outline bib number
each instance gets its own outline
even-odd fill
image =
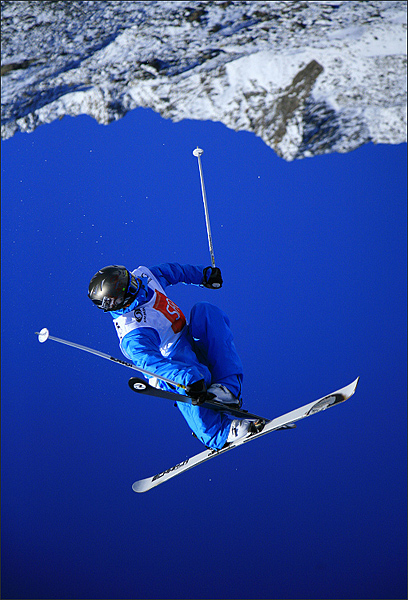
[[[156,300],[153,307],[156,310],[162,313],[171,323],[171,327],[174,333],[178,333],[182,330],[186,323],[185,317],[180,308],[171,300],[166,296],[157,290],[156,291]]]

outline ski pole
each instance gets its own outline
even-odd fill
[[[187,386],[173,381],[165,377],[155,374],[131,364],[94,349],[83,346],[76,343],[51,336],[47,328],[43,328],[40,332],[34,332],[38,336],[38,340],[42,343],[49,339],[63,344],[68,345],[101,357],[135,370],[149,377],[155,377],[165,382],[180,388],[186,391]]]
[[[199,169],[201,184],[202,194],[204,206],[205,216],[207,232],[209,247],[211,257],[212,267],[215,267],[215,260],[212,240],[208,208],[206,195],[204,183],[203,173],[200,156],[203,154],[203,150],[197,147],[193,152],[193,155],[197,157],[198,161]]]

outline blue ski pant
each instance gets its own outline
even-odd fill
[[[235,396],[240,397],[243,375],[243,368],[234,343],[229,318],[221,309],[207,302],[199,302],[191,309],[188,331],[180,339],[171,355],[172,359],[195,364],[205,380],[208,386],[213,383],[219,383],[225,385]],[[199,440],[207,446],[216,449],[221,449],[226,443],[230,428],[232,417],[212,410],[179,402],[178,406],[188,424]]]

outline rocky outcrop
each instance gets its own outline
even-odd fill
[[[406,2],[396,1],[245,1],[221,2],[88,1],[2,1],[2,139],[10,138],[17,130],[28,132],[65,115],[87,114],[106,125],[136,107],[148,107],[172,120],[193,119],[220,121],[231,129],[252,131],[286,160],[333,152],[348,152],[367,142],[397,144],[406,140]]]

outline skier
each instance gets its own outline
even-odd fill
[[[110,312],[119,338],[122,353],[139,367],[187,386],[186,394],[192,398],[192,405],[177,401],[177,405],[196,437],[209,448],[218,449],[245,436],[257,426],[245,419],[235,419],[227,414],[199,406],[207,400],[215,399],[227,405],[241,407],[242,364],[235,347],[228,317],[221,309],[207,302],[201,302],[193,305],[188,323],[180,308],[164,293],[167,287],[179,283],[190,284],[218,290],[223,284],[220,268],[167,263],[148,268],[141,266],[130,273],[125,266],[111,265],[103,268],[94,275],[89,285],[88,296],[96,306],[106,312]],[[163,389],[176,390],[162,380],[151,378],[150,383]],[[175,388],[180,393],[185,393],[182,388]]]

